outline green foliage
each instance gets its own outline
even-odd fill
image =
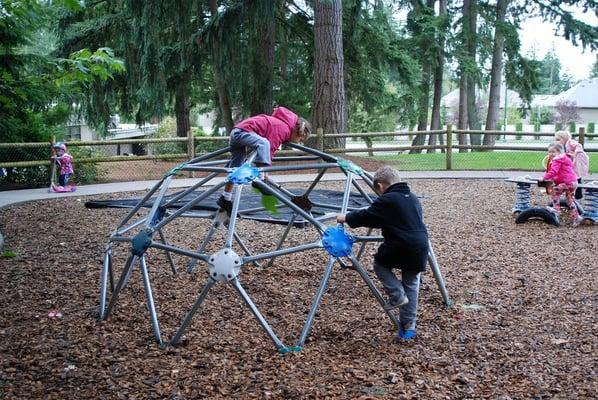
[[[537,124],[539,125],[544,124],[548,124],[552,123],[554,117],[551,108],[545,107],[533,107],[530,113],[530,120],[533,124]]]
[[[515,127],[516,132],[522,132],[523,128],[523,126],[522,122],[518,121],[520,122],[516,122]],[[517,140],[521,140],[522,136],[520,135],[516,135],[515,138]]]
[[[182,142],[175,142],[171,143],[152,143],[147,145],[149,153],[158,155],[167,154],[175,154],[186,153],[186,143]],[[154,133],[147,138],[176,138],[176,119],[172,117],[166,117],[161,122],[159,126]]]
[[[3,250],[1,254],[0,252],[0,257],[3,258],[14,258],[18,257],[19,254],[15,251],[10,249]]]
[[[588,122],[587,127],[587,133],[594,134],[595,132],[595,123],[593,122]]]
[[[571,122],[570,124],[569,122],[569,132],[571,133],[575,133],[576,131],[576,124],[575,122]]]
[[[100,157],[104,154],[90,147],[86,147],[74,146],[69,148],[69,152],[73,157],[73,169],[74,171],[72,179],[76,184],[90,183],[97,182],[102,175],[98,163],[82,162],[82,160],[96,157]]]

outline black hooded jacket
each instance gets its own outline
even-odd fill
[[[392,268],[398,268],[412,272],[424,272],[426,267],[429,247],[427,230],[423,221],[421,204],[416,196],[410,190],[408,185],[402,181],[391,186],[367,208],[350,212],[346,216],[346,222],[351,228],[361,227],[380,228],[384,239],[375,256],[375,261],[380,264]]]

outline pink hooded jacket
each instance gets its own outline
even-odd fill
[[[577,182],[577,177],[574,171],[572,159],[567,155],[563,153],[552,159],[549,169],[543,177],[544,180],[553,180],[556,185],[564,183],[566,184],[575,183]]]
[[[272,158],[282,143],[290,139],[298,119],[296,114],[284,107],[278,107],[273,110],[272,116],[261,114],[248,118],[238,123],[235,127],[247,132],[252,132],[267,139],[270,144],[270,154]]]
[[[589,159],[587,155],[584,151],[582,145],[576,141],[571,139],[567,141],[564,147],[566,153],[571,155],[573,158],[573,162],[574,170],[578,178],[586,177],[589,173]]]

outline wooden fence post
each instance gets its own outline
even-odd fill
[[[449,124],[447,125],[446,134],[446,170],[451,170],[452,168],[452,126],[453,125]]]
[[[323,128],[317,128],[316,130],[317,142],[317,146],[318,150],[323,151],[324,149],[324,145]]]
[[[195,157],[194,141],[194,137],[192,132],[192,128],[187,131],[187,155],[189,161]],[[188,177],[193,179],[194,175],[193,171],[188,171]]]
[[[578,141],[583,147],[585,144],[585,127],[579,127],[579,134]]]

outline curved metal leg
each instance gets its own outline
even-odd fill
[[[190,323],[194,315],[197,311],[201,305],[208,293],[210,288],[217,282],[208,276],[208,280],[204,286],[200,294],[187,314],[182,323],[173,337],[169,343],[173,346],[177,344],[187,327]]]
[[[438,265],[436,257],[434,252],[432,246],[431,242],[429,242],[429,246],[428,261],[434,275],[434,277],[441,293],[445,306],[449,307],[453,304],[449,297],[442,274]]]
[[[128,259],[122,272],[118,282],[114,290],[106,311],[104,315],[104,319],[109,316],[118,298],[118,296],[122,289],[125,287],[131,272],[138,257],[132,254],[131,254]]]
[[[324,293],[326,289],[327,284],[330,278],[335,262],[335,258],[329,256],[329,260],[327,265],[319,287],[315,297],[312,303],[308,316],[296,345],[302,347],[304,346],[307,337],[311,328],[312,323]]]
[[[159,325],[155,308],[151,285],[147,268],[146,261],[143,255],[140,260],[140,266],[143,278],[144,287],[149,311],[152,325],[155,335],[157,341],[160,345],[164,344],[162,342]]]
[[[99,319],[102,320],[104,319],[105,308],[106,306],[107,288],[109,276],[109,270],[111,270],[112,247],[109,244],[105,252],[103,265],[100,284],[100,294],[99,315]]]
[[[170,252],[165,250],[169,263],[171,267],[171,270],[173,274],[177,274],[177,270],[173,260]],[[161,229],[159,229],[158,232],[160,239],[162,242],[162,243],[166,244],[166,241],[163,233]]]

